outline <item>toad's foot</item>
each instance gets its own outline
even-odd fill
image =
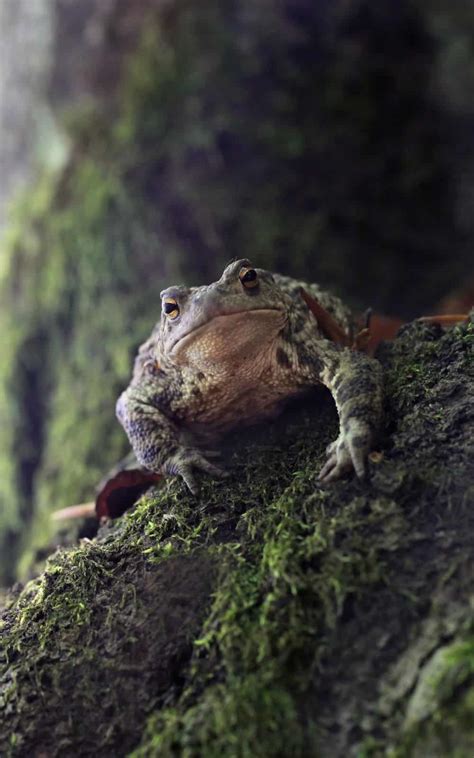
[[[367,458],[371,448],[373,435],[370,427],[363,422],[354,420],[350,425],[347,433],[342,432],[336,440],[328,446],[326,451],[328,459],[319,474],[319,480],[323,483],[328,483],[340,478],[347,473],[354,470],[358,478],[363,479],[366,473]]]
[[[180,448],[164,463],[163,468],[164,473],[168,474],[181,476],[188,488],[193,494],[197,494],[199,490],[198,484],[194,475],[194,469],[198,469],[207,473],[214,477],[223,478],[229,476],[229,473],[219,466],[209,461],[206,456],[213,457],[217,455],[214,451],[201,451],[195,448]]]

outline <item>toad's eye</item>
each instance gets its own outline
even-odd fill
[[[162,308],[163,312],[168,318],[172,320],[177,318],[179,314],[179,307],[176,299],[171,297],[164,297],[162,304]]]
[[[258,286],[258,276],[256,270],[252,268],[242,267],[239,273],[239,278],[242,284],[245,288],[250,289],[254,288]]]

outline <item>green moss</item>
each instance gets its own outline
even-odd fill
[[[114,418],[114,401],[128,377],[131,357],[141,334],[151,327],[152,319],[135,296],[138,290],[150,304],[155,298],[153,283],[142,268],[131,263],[143,248],[158,248],[155,234],[146,231],[147,225],[139,208],[126,194],[119,178],[104,165],[98,165],[91,160],[82,160],[65,187],[57,186],[49,216],[42,210],[41,220],[28,220],[31,230],[30,245],[25,246],[25,234],[11,238],[7,255],[14,273],[4,279],[4,305],[9,309],[3,316],[9,351],[2,365],[1,383],[3,388],[1,458],[9,468],[2,480],[2,500],[11,505],[16,502],[17,517],[32,515],[33,500],[36,504],[31,530],[35,537],[32,546],[44,543],[44,533],[39,524],[48,522],[43,512],[92,496],[95,484],[106,469],[126,451],[126,442]],[[13,516],[3,527],[18,528]],[[63,192],[68,194],[68,202],[63,206]]]
[[[248,508],[237,523],[236,530],[242,541],[221,544],[217,551],[221,577],[218,590],[200,638],[195,643],[197,651],[192,669],[192,684],[182,697],[181,714],[173,707],[151,717],[142,746],[136,755],[172,755],[174,750],[183,755],[288,755],[307,755],[317,749],[316,731],[310,722],[305,725],[294,715],[298,700],[309,689],[326,651],[327,642],[340,620],[348,600],[355,597],[359,599],[384,578],[384,551],[394,542],[404,519],[394,502],[383,498],[368,504],[365,497],[355,498],[334,513],[334,503],[328,493],[314,493],[311,485],[315,463],[309,462],[282,494],[272,502],[267,495],[265,509]],[[369,529],[374,543],[368,551],[363,535]],[[226,684],[205,687],[217,677]]]
[[[223,685],[216,684],[208,687],[199,705],[192,707],[187,711],[185,720],[174,709],[168,709],[158,718],[149,719],[147,745],[130,753],[135,758],[158,755],[168,756],[179,754],[184,758],[199,755],[204,746],[209,758],[225,755],[246,758],[265,758],[269,756],[304,755],[304,741],[302,730],[297,728],[296,708],[293,700],[286,689],[279,690],[272,679],[266,684],[264,674],[259,672],[242,680],[232,680]]]
[[[409,701],[405,723],[405,733],[400,746],[392,751],[393,758],[408,756],[422,756],[428,753],[433,756],[453,756],[453,758],[464,758],[472,754],[474,746],[474,638],[467,636],[437,650],[425,665],[422,670],[414,693]]]

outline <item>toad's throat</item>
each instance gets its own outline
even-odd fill
[[[170,348],[170,353],[175,354],[185,348],[193,342],[198,340],[208,332],[214,329],[228,333],[229,339],[233,338],[233,332],[239,325],[244,327],[247,323],[251,328],[259,324],[261,328],[279,331],[283,327],[287,319],[286,311],[280,308],[256,308],[236,311],[222,312],[212,316],[207,320],[198,326],[191,329],[175,341]]]

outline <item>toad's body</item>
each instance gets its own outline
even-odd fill
[[[341,429],[338,438],[329,449],[329,458],[320,476],[330,481],[353,467],[360,476],[381,418],[381,378],[379,364],[366,356],[352,351],[326,339],[300,293],[302,287],[314,297],[346,331],[350,331],[350,313],[338,299],[317,287],[252,267],[246,259],[227,265],[221,278],[211,285],[191,288],[172,287],[162,292],[162,317],[149,339],[140,349],[130,385],[117,402],[117,412],[141,464],[154,471],[181,475],[192,490],[197,489],[193,471],[197,468],[214,475],[222,475],[222,470],[207,459],[213,455],[207,448],[228,430],[242,424],[255,423],[278,413],[286,399],[306,391],[317,384],[325,384],[332,392],[340,415]]]

